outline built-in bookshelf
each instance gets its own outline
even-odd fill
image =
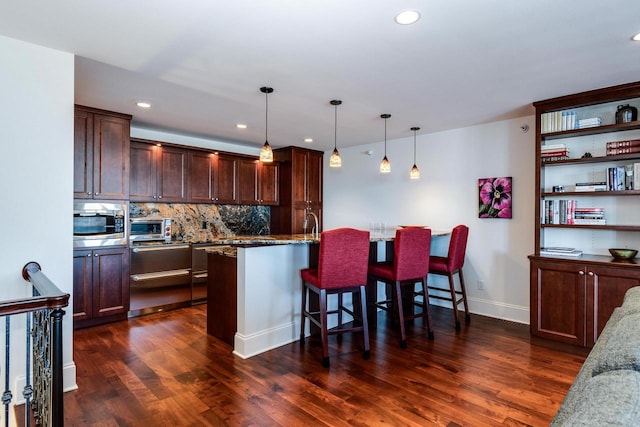
[[[559,97],[533,103],[536,110],[535,247],[530,262],[531,333],[537,336],[588,347],[593,346],[615,307],[620,305],[627,289],[640,285],[640,259],[622,260],[614,259],[609,252],[610,248],[640,249],[640,121],[615,120],[619,105],[640,108],[640,82]]]

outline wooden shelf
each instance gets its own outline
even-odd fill
[[[542,192],[542,198],[549,197],[579,196],[611,196],[615,197],[620,196],[640,196],[640,190],[621,190],[619,191],[593,191],[589,192],[583,191],[578,192],[574,191],[554,192]]]
[[[541,224],[541,228],[561,228],[584,229],[597,229],[602,230],[625,231],[640,231],[640,225],[586,225],[564,224]]]
[[[552,140],[557,139],[577,136],[592,135],[606,133],[618,132],[630,130],[640,129],[640,121],[633,121],[635,122],[617,124],[603,125],[595,127],[562,131],[556,132],[552,132],[541,134],[541,140]]]
[[[623,154],[607,156],[603,156],[586,158],[573,159],[550,161],[541,161],[541,167],[557,166],[562,165],[571,165],[587,163],[594,163],[609,162],[629,160],[636,160],[640,159],[640,153],[630,153],[628,154]]]

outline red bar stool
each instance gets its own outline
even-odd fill
[[[301,269],[302,287],[302,302],[300,344],[304,346],[305,338],[305,322],[306,318],[320,328],[323,351],[322,363],[324,367],[330,367],[328,348],[328,335],[362,331],[364,338],[364,346],[363,359],[369,359],[370,353],[368,326],[366,307],[366,293],[367,273],[369,250],[369,232],[347,228],[342,228],[321,232],[318,264],[318,269]],[[308,290],[312,291],[319,295],[319,312],[311,312],[308,308]],[[327,298],[328,294],[338,294],[338,306],[336,310],[327,310]],[[338,325],[335,329],[327,330],[327,314],[338,314]],[[353,293],[353,310],[342,305],[342,297],[344,293]],[[350,314],[354,319],[353,327],[344,327],[342,323],[342,312]],[[357,319],[361,322],[361,326],[355,326]],[[359,304],[355,297],[357,293],[360,297]]]
[[[470,322],[470,318],[462,269],[464,262],[469,230],[468,226],[462,225],[458,225],[452,230],[447,257],[435,256],[431,256],[429,267],[429,273],[439,275],[447,276],[449,283],[449,289],[432,286],[428,286],[428,289],[444,292],[448,292],[450,296],[432,295],[429,297],[452,302],[452,305],[456,330],[460,330],[460,322],[458,318],[458,304],[464,303],[465,319],[466,324]],[[459,274],[460,290],[456,290],[454,283],[454,274]]]
[[[407,347],[405,328],[405,321],[419,317],[426,318],[429,340],[434,338],[429,310],[427,279],[429,265],[431,238],[431,230],[420,227],[407,227],[396,231],[394,246],[394,257],[392,261],[374,263],[369,265],[369,277],[395,287],[395,292],[390,299],[376,302],[376,306],[386,311],[398,313],[401,336],[400,344],[403,349]],[[414,286],[418,281],[422,284],[422,293],[427,295],[422,301],[422,312],[408,315],[404,312],[401,286],[411,285],[411,300],[413,304]]]

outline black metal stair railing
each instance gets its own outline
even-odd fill
[[[13,397],[10,386],[11,355],[11,332],[25,332],[26,353],[24,356],[26,364],[25,369],[26,384],[22,392],[25,402],[24,424],[29,427],[34,421],[38,426],[64,426],[63,383],[63,359],[62,320],[65,313],[63,309],[69,302],[69,295],[60,291],[42,272],[39,263],[29,261],[22,270],[22,277],[32,285],[32,297],[5,301],[0,301],[0,316],[5,319],[5,357],[4,369],[0,369],[4,375],[4,390],[1,399],[4,409],[5,426],[9,426],[10,416],[9,412]],[[12,327],[11,319],[20,315],[26,315],[26,327],[24,331]]]

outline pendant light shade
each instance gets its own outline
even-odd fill
[[[417,166],[416,165],[416,132],[421,129],[418,127],[412,127],[411,129],[414,133],[414,163],[412,169],[411,167],[410,175],[410,179],[419,179],[420,177],[420,172]]]
[[[337,149],[337,106],[342,104],[342,100],[333,100],[329,102],[334,106],[335,113],[334,116],[334,149],[330,157],[329,162],[329,167],[342,167],[342,160],[339,152]]]
[[[386,154],[387,138],[387,119],[391,117],[391,115],[389,114],[382,114],[380,117],[384,119],[385,121],[384,148],[384,156],[379,167],[380,173],[387,174],[391,173],[391,166]]]
[[[265,142],[260,152],[260,162],[273,162],[273,152],[271,146],[269,145],[267,136],[268,132],[268,94],[273,92],[273,88],[267,87],[261,87],[260,91],[265,94]]]

